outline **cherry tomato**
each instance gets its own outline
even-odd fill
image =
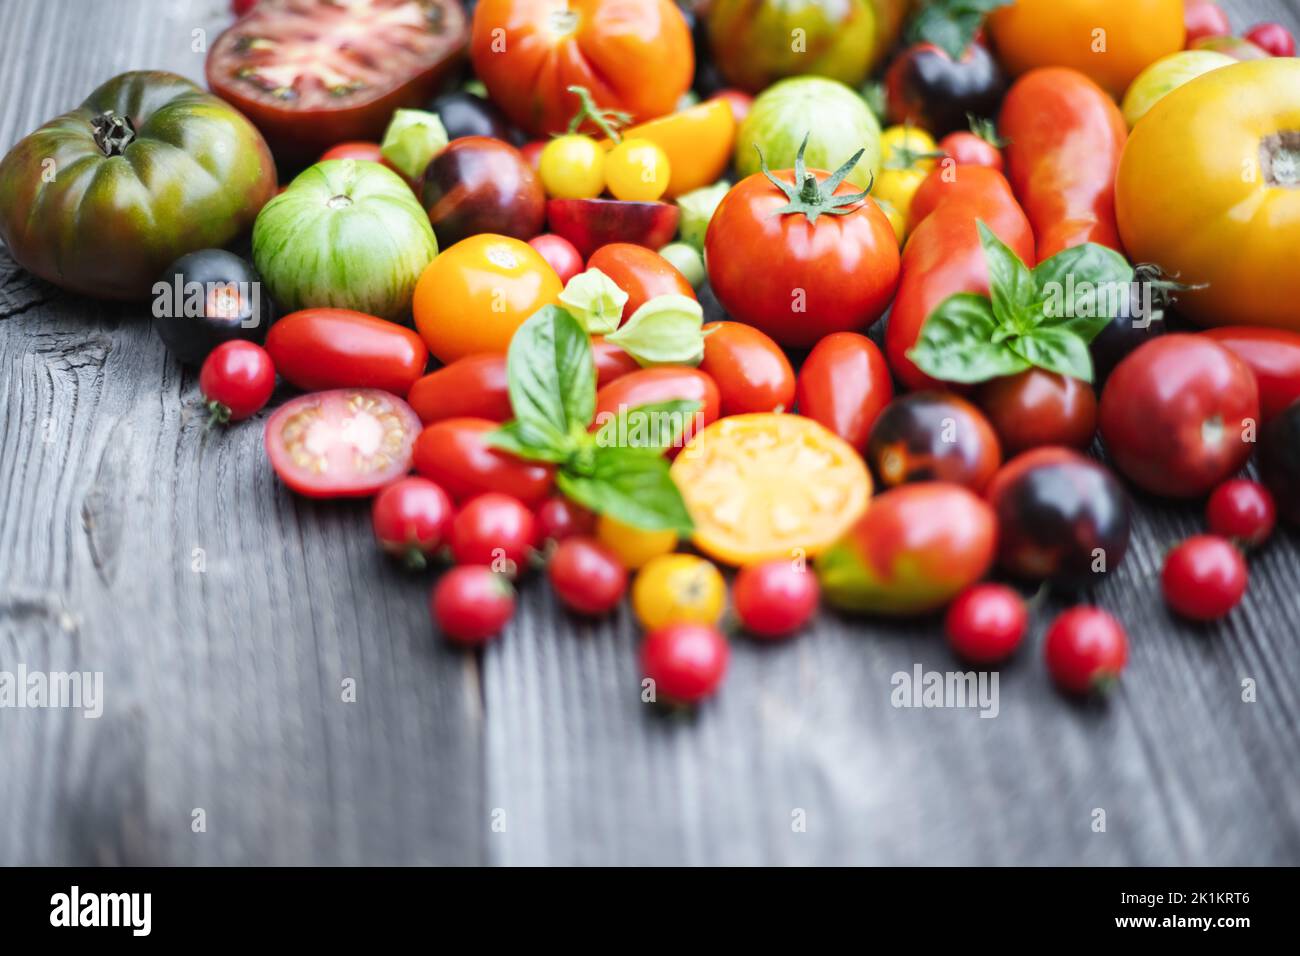
[[[1161,584],[1166,601],[1176,613],[1191,620],[1202,621],[1216,620],[1225,616],[1240,602],[1247,585],[1247,566],[1239,551],[1227,539],[1214,535],[1200,535],[1187,539],[1169,552],[1162,571]]]
[[[1078,606],[1061,613],[1048,628],[1044,644],[1045,656],[1048,670],[1059,687],[1068,692],[1081,695],[1107,689],[1117,678],[1127,662],[1128,642],[1124,628],[1108,613],[1098,608],[1087,606]]]
[[[1273,419],[1264,430],[1261,442],[1260,469],[1262,480],[1274,496],[1279,512],[1291,523],[1300,526],[1300,401],[1297,401]]]
[[[432,159],[422,177],[420,195],[441,249],[476,234],[491,233],[527,240],[539,234],[545,221],[545,194],[538,176],[519,151],[507,142],[485,136],[467,136],[453,140]]]
[[[748,116],[753,104],[753,96],[739,89],[729,88],[716,93],[713,98],[725,101],[731,109],[735,122],[738,126]]]
[[[890,487],[917,481],[948,481],[981,491],[996,472],[1002,460],[998,439],[987,419],[974,405],[954,395],[937,392],[916,392],[897,398],[882,411],[872,428],[865,457],[885,486]]]
[[[977,392],[977,402],[988,417],[1001,442],[1004,453],[1009,456],[1037,447],[1052,445],[1083,449],[1090,445],[1096,430],[1097,404],[1092,387],[1081,380],[1036,368],[1021,373],[996,379],[983,384]]]
[[[562,495],[556,495],[549,498],[538,507],[535,515],[537,532],[537,541],[539,545],[549,542],[559,542],[578,535],[589,536],[595,531],[596,515]]]
[[[715,565],[700,556],[685,554],[668,554],[653,558],[638,571],[632,590],[632,608],[641,626],[648,631],[679,623],[717,624],[726,604],[726,583]]]
[[[693,400],[701,403],[700,409],[684,427],[678,448],[684,447],[697,432],[718,419],[720,410],[720,395],[717,385],[711,377],[698,369],[674,366],[665,366],[642,369],[618,378],[598,390],[593,429],[616,417],[620,411],[626,411],[642,405],[673,400]]]
[[[793,370],[785,354],[771,338],[751,326],[734,322],[724,321],[706,324],[703,330],[705,334],[704,357],[698,368],[713,378],[719,390],[722,417],[753,412],[779,412],[792,410],[795,397],[795,378]]]
[[[726,672],[729,656],[729,647],[725,636],[713,626],[695,623],[679,623],[651,632],[642,644],[641,661],[644,675],[653,682],[656,699],[661,697],[671,702],[692,704],[712,695],[720,685]]]
[[[282,481],[294,491],[308,497],[326,498],[368,496],[410,471],[415,441],[420,429],[420,421],[408,404],[386,392],[370,389],[340,389],[309,394],[288,401],[274,412],[265,424],[264,443],[271,464]]]
[[[232,12],[236,17],[240,17],[251,11],[257,4],[260,0],[232,0],[231,5]]]
[[[1247,479],[1234,479],[1225,482],[1215,489],[1207,503],[1207,523],[1212,533],[1237,542],[1242,546],[1253,547],[1262,544],[1273,531],[1277,516],[1274,498],[1263,484]]]
[[[524,567],[536,538],[536,523],[532,511],[520,501],[507,495],[489,492],[475,497],[463,505],[451,524],[449,542],[454,560],[461,565],[487,565],[494,571],[502,572],[514,577]]]
[[[261,346],[242,340],[233,340],[221,344],[208,355],[201,368],[199,381],[200,389],[215,422],[222,423],[246,419],[264,407],[274,390],[276,370],[269,354]]]
[[[607,342],[603,336],[593,336],[591,341],[597,374],[597,389],[602,388],[614,380],[634,372],[639,371],[641,367],[632,356],[615,343]]]
[[[873,341],[858,333],[844,332],[830,335],[820,341],[807,356],[799,372],[796,402],[799,413],[820,423],[861,452],[865,451],[872,427],[881,412],[893,400],[893,384],[883,354]]]
[[[970,131],[958,131],[943,137],[937,145],[937,149],[946,154],[958,166],[982,166],[1002,172],[1004,167],[1003,155],[999,148],[982,137]]]
[[[414,463],[416,471],[442,486],[454,500],[460,502],[487,492],[498,492],[515,498],[529,505],[536,505],[550,493],[553,483],[553,470],[545,465],[524,461],[485,444],[485,435],[499,427],[497,422],[476,418],[454,418],[436,422],[424,428],[415,442]]]
[[[266,348],[282,378],[303,390],[352,387],[376,388],[405,396],[426,368],[428,352],[422,339],[411,330],[392,322],[352,310],[332,308],[311,308],[286,315],[273,325],[267,337]]]
[[[1277,23],[1265,22],[1254,26],[1244,34],[1244,38],[1260,47],[1274,57],[1295,57],[1296,46],[1294,37],[1286,28]]]
[[[1268,422],[1300,397],[1300,333],[1286,330],[1247,326],[1225,326],[1207,330],[1201,334],[1211,338],[1239,357],[1253,372],[1260,391],[1261,416],[1264,422]]]
[[[548,574],[554,590],[564,604],[572,610],[584,615],[599,616],[612,611],[622,598],[627,586],[627,572],[616,555],[600,543],[586,536],[571,536],[560,542],[548,564]]]
[[[697,295],[688,280],[669,262],[653,250],[630,243],[612,243],[603,246],[589,257],[587,269],[598,269],[629,295],[623,311],[622,321],[626,321],[642,305],[659,295],[676,294],[695,299]]]
[[[575,134],[553,138],[540,152],[538,170],[544,190],[549,197],[565,199],[585,199],[598,197],[605,189],[606,153],[595,140],[585,135]]]
[[[776,559],[746,566],[738,572],[733,585],[732,600],[741,626],[750,634],[763,638],[779,638],[788,636],[800,630],[816,613],[820,592],[816,576],[804,564],[785,559]]]
[[[596,522],[596,539],[615,556],[626,569],[636,570],[654,558],[671,552],[677,546],[678,536],[673,530],[649,530],[637,528],[618,521],[606,515],[600,515]]]
[[[669,160],[663,149],[653,142],[645,139],[627,138],[617,145],[607,154],[605,162],[605,180],[610,193],[618,200],[654,202],[664,195],[671,177]]]
[[[1028,627],[1028,612],[1024,601],[1014,589],[1001,584],[979,584],[962,593],[949,607],[945,621],[945,629],[949,644],[959,657],[976,664],[994,664],[1009,658],[1022,642]]]
[[[565,284],[576,275],[583,271],[583,260],[575,247],[569,241],[558,235],[548,233],[530,238],[529,243],[547,262],[555,271],[561,282]]]
[[[397,481],[383,488],[375,498],[372,507],[372,524],[376,539],[386,553],[403,559],[412,569],[422,569],[441,546],[450,527],[454,509],[450,498],[437,484],[422,477],[412,476]]]
[[[437,583],[431,597],[431,612],[438,627],[450,642],[471,646],[482,645],[497,636],[514,615],[515,607],[514,589],[506,576],[492,571],[489,567],[465,565],[452,568]]]
[[[1204,37],[1229,36],[1232,32],[1231,24],[1227,13],[1216,3],[1205,0],[1184,0],[1185,46],[1190,49],[1194,42]]]
[[[1242,467],[1252,450],[1259,419],[1259,388],[1248,366],[1227,349],[1202,335],[1168,334],[1140,346],[1114,369],[1103,391],[1099,415],[1102,437],[1117,468],[1146,491],[1172,497],[1194,497],[1204,494]]]
[[[478,354],[461,358],[416,380],[409,390],[407,400],[425,425],[450,418],[475,418],[504,422],[514,418],[509,398],[506,356],[498,354]]]
[[[665,115],[621,131],[625,140],[649,141],[663,151],[670,175],[662,197],[670,199],[717,182],[724,174],[731,162],[737,127],[731,108],[728,104],[715,98]],[[609,158],[611,164],[616,161],[612,151]],[[619,196],[611,182],[610,191]],[[607,182],[612,178],[607,165]],[[603,145],[613,147],[607,140]],[[638,184],[643,190],[646,184]]]

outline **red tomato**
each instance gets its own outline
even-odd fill
[[[630,243],[611,243],[600,248],[588,259],[587,268],[600,270],[629,295],[623,311],[622,321],[626,321],[637,309],[651,299],[663,294],[676,294],[695,299],[696,295],[688,280],[669,262],[653,250]]]
[[[371,161],[387,165],[379,143],[366,141],[356,141],[337,144],[324,152],[319,158],[318,162],[337,159],[347,159]]]
[[[1094,691],[1105,691],[1117,678],[1127,662],[1128,640],[1123,627],[1107,612],[1094,607],[1078,606],[1061,613],[1048,629],[1044,643],[1045,656],[1048,669],[1058,686],[1068,692],[1081,695]]]
[[[581,614],[596,616],[606,614],[616,607],[627,589],[627,571],[617,557],[598,541],[584,536],[572,536],[560,542],[548,564],[548,574],[554,590],[567,607]]]
[[[276,372],[271,357],[260,345],[242,340],[232,340],[217,346],[205,359],[201,368],[199,382],[201,391],[215,422],[223,423],[243,420],[261,410],[269,400],[274,389]]]
[[[497,422],[474,418],[452,418],[426,426],[414,444],[414,466],[419,473],[438,483],[458,502],[489,492],[497,492],[514,497],[529,505],[536,505],[550,493],[553,483],[553,470],[545,465],[525,461],[490,447],[484,441],[485,435],[499,427]]]
[[[369,496],[410,471],[414,444],[420,428],[419,419],[404,401],[386,392],[372,389],[339,389],[300,396],[282,405],[267,421],[264,436],[265,449],[277,475],[291,490],[308,497],[324,498]]]
[[[705,338],[704,357],[698,368],[712,377],[719,388],[721,415],[726,416],[757,412],[779,412],[792,410],[795,396],[795,375],[786,355],[772,339],[757,329],[740,323],[724,321],[704,325]]]
[[[558,542],[577,535],[590,535],[594,532],[596,524],[596,515],[560,494],[549,498],[539,506],[536,512],[537,541],[539,545],[549,542]]]
[[[1204,37],[1229,36],[1232,32],[1230,21],[1225,11],[1216,3],[1205,0],[1184,0],[1184,21],[1186,33],[1185,46],[1190,49],[1195,41]]]
[[[1246,590],[1248,578],[1247,566],[1239,551],[1227,539],[1213,535],[1202,535],[1189,538],[1170,551],[1166,558],[1161,577],[1162,589],[1167,602],[1174,611],[1186,618],[1198,621],[1216,620],[1225,616],[1239,603]]]
[[[602,336],[593,336],[591,341],[597,374],[597,389],[601,388],[618,378],[640,370],[641,367],[632,356],[616,344],[607,342]]]
[[[514,417],[509,398],[506,356],[498,354],[478,354],[464,357],[418,379],[410,388],[407,400],[425,425],[449,418],[479,418],[503,423]]]
[[[713,626],[693,623],[680,623],[666,626],[647,635],[642,645],[641,659],[644,676],[653,681],[656,698],[661,696],[669,702],[691,704],[712,695],[720,685],[727,669],[730,650],[725,636]]]
[[[404,559],[412,569],[422,569],[441,546],[452,522],[453,506],[449,497],[437,484],[422,477],[412,476],[397,481],[383,488],[374,499],[372,509],[372,524],[376,539],[386,553]]]
[[[515,609],[515,592],[508,578],[483,566],[460,566],[450,570],[440,579],[431,596],[431,612],[436,623],[446,638],[452,642],[469,646],[481,645],[495,637],[513,617]]]
[[[1041,369],[1033,368],[1016,375],[995,379],[982,385],[977,392],[977,402],[987,415],[1001,442],[1005,454],[1009,457],[1032,448],[1053,445],[1084,449],[1092,442],[1096,429],[1097,404],[1095,395],[1089,383]]]
[[[257,4],[260,0],[232,0],[231,7],[233,12],[236,17],[240,17],[251,11]]]
[[[1168,334],[1140,346],[1114,369],[1103,391],[1099,416],[1102,436],[1115,467],[1148,492],[1174,497],[1195,497],[1206,493],[1243,466],[1252,451],[1259,420],[1259,389],[1249,368],[1230,351],[1202,335]]]
[[[1294,37],[1287,29],[1278,23],[1266,22],[1255,26],[1245,33],[1244,38],[1263,49],[1274,57],[1291,57],[1295,55],[1296,46]]]
[[[978,492],[983,490],[1000,466],[1002,458],[999,442],[990,423],[974,405],[951,393],[926,391],[900,396],[888,405],[877,418],[870,435],[864,457],[884,486],[892,487],[907,483],[938,481],[959,484]]]
[[[352,387],[376,388],[405,396],[427,366],[428,351],[420,336],[406,327],[363,313],[338,308],[312,308],[289,314],[273,324],[266,340],[266,348],[282,378],[303,390]]]
[[[1010,657],[1022,642],[1028,626],[1028,612],[1024,601],[1014,589],[1001,584],[979,584],[965,591],[950,605],[945,620],[945,630],[950,646],[962,659],[979,664],[997,663]]]
[[[719,92],[712,98],[726,101],[731,109],[737,126],[748,116],[753,104],[753,96],[739,89],[729,88]]]
[[[562,283],[566,283],[576,275],[583,271],[584,261],[572,243],[560,236],[550,233],[532,237],[528,242],[547,262],[555,271]]]
[[[845,332],[828,335],[811,350],[800,370],[797,383],[797,405],[799,413],[818,422],[848,442],[860,452],[865,451],[872,427],[880,413],[893,397],[893,385],[884,357],[874,342],[861,334]]]
[[[701,402],[701,408],[684,430],[679,447],[684,447],[693,435],[716,420],[720,412],[720,395],[717,385],[709,375],[694,368],[670,366],[643,369],[621,377],[598,390],[593,430],[623,412],[642,405],[673,400],[692,400]]]
[[[524,158],[535,171],[540,171],[540,155],[550,140],[544,139],[539,140],[532,140],[520,147],[520,151]]]
[[[820,594],[820,587],[811,569],[787,559],[776,559],[743,567],[735,578],[731,599],[741,625],[749,634],[768,639],[789,636],[803,627],[816,612]]]
[[[515,576],[524,565],[532,549],[536,536],[536,525],[533,513],[519,500],[508,495],[490,492],[475,497],[468,501],[455,516],[450,529],[449,543],[454,560],[461,565],[488,565],[492,570]]]
[[[1199,334],[1210,337],[1240,358],[1254,373],[1260,392],[1261,416],[1266,423],[1300,397],[1300,333],[1271,328],[1226,326],[1207,330]]]
[[[998,147],[972,132],[966,131],[958,131],[943,137],[937,145],[938,151],[945,153],[958,166],[982,166],[1002,172],[1004,165],[1003,155]]]
[[[1275,525],[1277,514],[1275,501],[1266,487],[1258,482],[1246,479],[1234,479],[1223,483],[1210,495],[1206,510],[1207,525],[1212,533],[1238,542],[1243,546],[1254,547],[1263,543],[1271,534]]]

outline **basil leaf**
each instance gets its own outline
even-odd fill
[[[1043,311],[1042,326],[1068,331],[1090,343],[1114,317],[1130,313],[1134,271],[1125,258],[1116,251],[1096,243],[1087,243],[1065,250],[1040,264],[1033,271]]]
[[[1041,327],[1011,342],[1011,348],[1029,363],[1038,367],[1087,382],[1092,382],[1094,377],[1093,364],[1088,346],[1080,336],[1063,329]]]
[[[559,451],[572,448],[575,434],[584,433],[595,411],[595,365],[589,338],[577,321],[566,311],[554,306],[546,306],[523,323],[513,337],[507,353],[508,388],[512,409],[525,443],[536,448],[545,447]]]
[[[537,443],[527,429],[517,420],[513,420],[484,435],[484,442],[487,446],[522,459],[552,463],[563,463],[571,457],[571,450],[543,443]]]
[[[1009,247],[1004,244],[982,220],[978,220],[977,225],[989,277],[990,293],[993,314],[1000,323],[1025,331],[1036,323],[1036,312],[1031,308],[1037,300],[1037,290],[1032,272]]]
[[[916,344],[906,356],[931,378],[958,383],[974,383],[1019,372],[1029,367],[1029,362],[1009,348],[1008,343],[994,343],[993,338],[998,328],[990,301],[985,297],[971,293],[958,293],[947,298],[927,317]]]
[[[600,447],[645,450],[660,454],[666,449],[677,445],[691,417],[698,413],[702,406],[698,400],[672,400],[641,405],[620,411],[602,423],[597,415],[598,430],[595,435],[595,444]]]
[[[953,61],[958,61],[970,45],[975,34],[989,12],[1012,2],[1012,0],[932,0],[919,9],[908,25],[906,36],[908,44],[931,43],[943,49]]]
[[[628,525],[646,530],[674,530],[685,536],[693,532],[693,525],[683,499],[671,477],[667,460],[663,457],[616,448],[596,447],[591,475],[580,475],[561,470],[555,481],[560,491],[581,505]]]

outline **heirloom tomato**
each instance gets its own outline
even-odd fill
[[[963,660],[981,664],[997,663],[1010,657],[1021,643],[1028,628],[1028,610],[1024,600],[1014,589],[1000,584],[978,584],[962,593],[950,606],[945,617],[945,632],[950,646]]]
[[[650,202],[659,200],[665,194],[671,175],[670,163],[664,150],[649,140],[626,137],[612,147],[606,157],[604,167],[606,187],[615,199],[627,201]]]
[[[977,403],[988,417],[1001,442],[1003,450],[1008,457],[1036,447],[1054,445],[1083,449],[1090,444],[1096,431],[1097,401],[1092,387],[1081,380],[1039,368],[1032,368],[1015,375],[996,378],[980,386],[977,393]]]
[[[1123,116],[1130,129],[1164,96],[1198,76],[1224,66],[1232,65],[1237,60],[1224,54],[1208,50],[1184,50],[1165,56],[1144,69],[1129,87],[1122,101]]]
[[[682,274],[656,251],[631,243],[610,243],[599,248],[587,261],[587,268],[600,270],[628,295],[620,321],[625,321],[646,302],[660,295],[675,294],[696,299],[694,289]]]
[[[737,121],[728,102],[722,99],[713,99],[632,127],[623,132],[624,139],[648,140],[658,146],[667,157],[671,175],[664,196],[670,199],[716,182],[725,172],[730,161],[736,135]]]
[[[978,492],[982,490],[1002,462],[998,439],[987,419],[974,405],[955,395],[939,392],[916,392],[894,399],[878,416],[871,431],[865,455],[875,474],[886,487],[920,481],[941,481],[959,484]]]
[[[407,400],[425,425],[444,419],[469,417],[504,422],[514,417],[509,398],[506,358],[504,354],[484,353],[462,357],[416,380],[407,393]]]
[[[427,111],[438,116],[450,140],[473,136],[493,138],[510,142],[511,130],[500,110],[492,102],[465,90],[454,90],[437,97],[426,107]]]
[[[715,624],[721,617],[726,604],[727,585],[716,566],[704,558],[689,554],[668,554],[653,558],[638,571],[632,590],[632,607],[638,621],[645,630],[654,630],[671,624],[686,623]]]
[[[1235,541],[1245,547],[1255,547],[1263,543],[1272,533],[1277,517],[1276,505],[1272,495],[1263,484],[1247,479],[1231,479],[1218,486],[1208,499],[1206,510],[1207,525],[1212,533]]]
[[[275,385],[276,370],[266,350],[252,342],[236,340],[226,342],[214,349],[204,361],[200,371],[200,388],[205,402],[211,414],[210,422],[222,424],[246,419],[262,409],[270,399]]]
[[[1264,422],[1271,420],[1300,397],[1300,332],[1245,326],[1225,326],[1208,330],[1204,334],[1237,355],[1253,372],[1260,391],[1261,414]]]
[[[732,596],[738,622],[749,634],[766,639],[785,638],[802,628],[815,614],[819,603],[820,589],[815,575],[806,563],[788,559],[775,559],[743,566],[736,576]]]
[[[376,317],[344,309],[321,308],[304,310],[285,316],[272,326],[266,342],[266,348],[282,378],[303,390],[353,387],[376,388],[405,396],[426,368],[428,353],[423,341],[410,329]]]
[[[795,396],[795,375],[785,354],[771,338],[751,326],[735,322],[723,321],[704,325],[704,357],[698,368],[712,377],[718,386],[721,399],[721,415],[726,416],[756,412],[779,412],[792,410]]]
[[[865,451],[871,430],[880,413],[893,399],[893,384],[884,358],[877,344],[859,333],[843,332],[826,336],[809,353],[799,371],[796,392],[796,403],[799,414],[815,420],[846,441],[861,453]]]
[[[508,577],[481,565],[467,565],[453,568],[440,579],[432,592],[430,602],[431,612],[439,629],[450,642],[467,646],[479,646],[495,638],[512,618],[515,611],[515,593]]]
[[[196,365],[222,343],[237,339],[262,343],[275,317],[274,308],[257,272],[247,261],[224,249],[206,249],[186,254],[170,265],[154,286],[154,327],[170,352],[182,363]]]
[[[413,570],[422,569],[443,544],[453,517],[453,505],[446,493],[435,483],[419,476],[408,476],[388,485],[377,494],[372,504],[372,525],[377,542],[386,553],[403,560]]]
[[[592,138],[580,133],[554,137],[542,147],[538,156],[538,172],[548,197],[564,199],[588,199],[600,196],[605,186],[605,150]]]
[[[551,493],[553,482],[553,468],[523,460],[487,445],[486,436],[499,427],[498,423],[478,418],[453,418],[439,421],[424,428],[414,443],[414,467],[422,475],[436,482],[458,503],[483,493],[496,492],[513,497],[529,505],[539,504]]]
[[[453,140],[432,159],[424,173],[420,195],[439,243],[444,248],[475,234],[492,233],[528,240],[540,233],[545,220],[545,196],[539,178],[516,148],[503,141],[486,137],[472,136]]]
[[[996,59],[982,43],[970,44],[956,61],[944,50],[930,42],[910,45],[894,59],[884,77],[887,116],[892,123],[915,123],[940,136],[967,127],[969,116],[994,116],[1007,86],[1006,76]]]
[[[496,491],[475,496],[464,503],[452,520],[448,542],[454,562],[463,565],[483,564],[514,577],[524,565],[532,551],[537,535],[536,521],[532,511],[516,498]]]

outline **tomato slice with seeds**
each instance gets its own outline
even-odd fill
[[[346,140],[379,140],[395,108],[421,106],[459,63],[468,39],[468,23],[458,0],[283,0],[273,4],[262,4],[223,33],[213,45],[206,64],[207,81],[212,90],[246,114],[263,133],[278,158],[304,161],[315,158],[323,149]]]
[[[303,395],[284,404],[268,420],[264,436],[265,447],[275,472],[288,487],[301,495],[317,498],[356,497],[369,496],[410,471],[415,440],[423,426],[408,404],[390,393],[373,389],[340,389]]]

